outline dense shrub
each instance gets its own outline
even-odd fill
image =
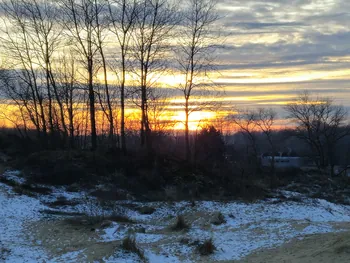
[[[200,132],[196,137],[195,144],[195,160],[202,165],[205,165],[204,161],[208,164],[215,162],[224,160],[225,148],[225,144],[222,137],[221,132],[213,126],[209,126],[204,128]]]
[[[37,182],[61,185],[67,185],[79,182],[89,182],[93,184],[95,177],[107,175],[112,171],[115,165],[112,160],[104,156],[90,152],[78,151],[42,151],[29,155],[24,162],[24,169],[30,172],[31,178]]]

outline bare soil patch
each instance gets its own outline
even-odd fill
[[[300,239],[295,239],[277,248],[260,251],[256,252],[242,260],[232,262],[247,263],[279,263],[283,262],[294,263],[331,263],[329,262],[345,263],[350,262],[350,231],[342,232],[310,235]],[[348,230],[350,227],[348,224]]]

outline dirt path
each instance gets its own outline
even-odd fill
[[[233,262],[246,263],[312,263],[346,263],[350,262],[350,226],[346,226],[349,230],[344,232],[311,235],[301,239],[294,239],[278,248],[261,251],[252,254],[242,260]]]
[[[103,262],[103,258],[109,257],[115,253],[117,246],[121,243],[117,241],[105,242],[99,241],[99,236],[98,231],[91,227],[80,225],[74,225],[68,224],[63,220],[51,220],[47,221],[43,220],[27,226],[27,231],[34,239],[39,240],[43,247],[50,257],[49,260],[56,262],[66,262],[66,260],[71,260],[68,255],[70,254],[77,260],[80,262]]]

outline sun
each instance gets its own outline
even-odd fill
[[[189,130],[194,131],[200,129],[205,126],[212,120],[216,117],[216,113],[215,112],[203,111],[200,111],[196,112],[192,112],[189,116]],[[174,129],[179,130],[184,130],[186,117],[185,112],[176,112],[172,118],[176,123],[174,127]]]

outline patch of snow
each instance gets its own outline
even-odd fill
[[[71,263],[82,262],[86,262],[87,260],[83,253],[84,253],[85,249],[81,249],[83,250],[74,251],[66,253],[63,255],[59,257],[53,258],[55,259],[51,259],[47,262],[54,263],[54,262],[61,263]]]
[[[178,263],[182,262],[185,263],[189,263],[193,261],[187,260],[181,260],[176,256],[169,254],[164,253],[160,254],[157,254],[149,251],[145,253],[145,255],[149,261],[149,262],[156,263]]]
[[[39,200],[23,195],[16,195],[7,189],[7,188],[4,184],[0,184],[0,229],[0,241],[5,248],[10,250],[10,253],[4,262],[39,262],[47,257],[46,253],[36,244],[34,239],[31,243],[27,237],[24,230],[25,228],[25,223],[40,220],[41,216],[39,210],[43,208],[43,206]]]
[[[103,241],[107,242],[115,240],[120,240],[124,238],[127,233],[127,229],[126,228],[122,228],[121,225],[120,225],[116,223],[114,221],[110,227],[104,229],[104,233],[101,237]]]
[[[104,242],[107,242],[117,240],[121,240],[125,238],[129,233],[128,228],[124,227],[124,226],[117,223],[113,222],[111,226],[107,228],[104,229],[104,233],[101,237]],[[156,242],[164,238],[164,235],[158,234],[138,233],[134,233],[136,240],[137,243],[151,243]],[[142,224],[138,227],[144,227],[148,233],[149,230],[147,225],[142,225]]]
[[[136,242],[139,243],[153,243],[158,241],[164,238],[164,235],[156,234],[137,233],[136,233]]]
[[[114,255],[108,258],[105,258],[103,259],[105,263],[115,263],[119,262],[128,263],[142,263],[142,262],[137,255],[133,253],[129,253],[122,251],[117,251]],[[154,262],[150,261],[151,262],[153,263]]]
[[[16,182],[18,184],[24,184],[26,180],[25,178],[20,177],[21,172],[16,170],[17,171],[12,171],[8,170],[6,171],[1,175],[0,176],[4,177],[9,180]]]
[[[310,225],[305,227],[302,232],[303,235],[306,235],[318,233],[326,233],[335,232],[335,230],[329,225],[325,224],[322,224],[318,225]]]

